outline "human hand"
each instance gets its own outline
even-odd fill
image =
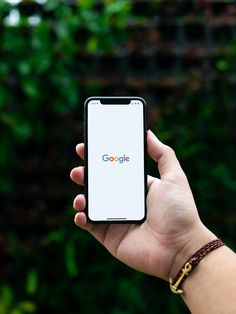
[[[185,261],[200,247],[210,241],[216,238],[202,223],[199,217],[188,181],[172,149],[160,142],[152,132],[148,130],[147,135],[147,149],[150,156],[157,164],[161,179],[148,176],[148,192],[146,200],[147,204],[147,219],[141,225],[137,224],[91,224],[87,222],[87,218],[84,212],[86,201],[83,194],[78,195],[75,199],[73,205],[78,212],[75,216],[75,221],[76,225],[88,231],[99,241],[106,247],[108,251],[118,259],[134,269],[168,280],[170,276],[176,275],[178,271]],[[76,167],[71,172],[71,177],[73,181],[80,185],[84,184],[84,167]],[[84,144],[77,144],[76,151],[80,157],[84,159]]]

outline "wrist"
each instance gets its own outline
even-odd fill
[[[191,230],[191,234],[188,237],[188,239],[180,250],[178,250],[173,263],[170,271],[169,276],[170,277],[174,278],[176,276],[180,269],[196,251],[209,242],[217,238],[214,234],[201,223],[196,229]]]

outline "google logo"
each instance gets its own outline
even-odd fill
[[[108,154],[104,154],[102,157],[102,160],[105,162],[115,162],[113,163],[119,162],[121,164],[125,162],[129,162],[130,161],[130,157],[126,156],[125,154],[121,156],[117,157],[119,156],[109,156]]]

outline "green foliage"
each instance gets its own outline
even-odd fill
[[[19,13],[19,20],[15,26],[2,25],[3,29],[1,36],[0,81],[0,130],[1,134],[0,143],[0,169],[5,166],[11,153],[14,154],[15,142],[23,144],[32,139],[40,142],[44,137],[48,128],[42,118],[46,112],[54,116],[62,116],[77,110],[80,99],[79,79],[89,66],[77,62],[78,54],[83,53],[106,52],[117,50],[122,44],[126,37],[122,29],[129,15],[130,9],[130,4],[123,0],[115,1],[105,1],[102,11],[98,13],[95,7],[96,1],[80,1],[74,8],[66,3],[50,0],[39,10],[38,17],[42,14],[49,16],[40,19],[36,25],[30,25],[30,20],[23,9],[16,9]],[[4,174],[2,179],[5,183],[0,186],[0,191],[9,192],[13,184],[11,175]],[[13,10],[10,5],[1,3],[1,14],[9,14]],[[25,9],[34,2],[25,3]],[[15,159],[9,158],[13,164]],[[7,22],[5,17],[3,21]]]
[[[1,288],[0,293],[0,314],[26,314],[35,313],[36,311],[36,306],[32,301],[28,300],[21,301],[19,302],[15,301],[15,297],[12,290],[11,290],[9,286],[5,285],[4,284]]]
[[[87,1],[72,1],[73,5],[65,1],[48,0],[42,5],[36,5],[34,1],[24,1],[16,7],[0,0],[0,162],[2,207],[0,215],[0,228],[7,234],[0,236],[1,254],[0,314],[54,313],[113,314],[166,313],[189,313],[181,300],[173,297],[165,283],[131,270],[114,259],[90,236],[73,226],[72,197],[81,191],[69,181],[69,170],[79,162],[74,153],[74,146],[82,135],[83,98],[104,92],[104,87],[94,71],[101,57],[119,56],[121,51],[140,44],[131,40],[127,25],[134,23],[141,27],[150,22],[147,16],[134,13],[133,8],[135,2],[122,0]],[[165,106],[158,100],[154,107],[155,99],[140,85],[137,94],[149,99],[150,115],[158,116],[151,126],[161,139],[174,148],[189,178],[202,219],[232,247],[235,236],[235,215],[236,165],[233,158],[236,154],[235,141],[236,131],[235,127],[236,113],[234,95],[235,86],[228,77],[236,75],[236,45],[233,41],[226,50],[210,56],[214,80],[203,78],[194,70],[184,82],[185,74],[180,68],[173,71],[173,78],[178,84],[171,92],[161,91],[165,96]],[[144,51],[149,53],[150,38],[141,38],[146,44]],[[156,176],[156,165],[149,161],[149,170]],[[153,2],[149,5],[153,10],[166,1]],[[11,22],[9,16],[13,10],[18,18]],[[200,19],[204,18],[202,11],[198,13]],[[124,91],[131,94],[132,87]],[[129,72],[123,81],[129,80]],[[151,39],[157,40],[153,32]],[[82,82],[91,79],[87,85]],[[113,64],[108,66],[113,70]],[[118,91],[123,90],[120,85]]]
[[[38,273],[36,269],[32,269],[28,271],[26,283],[26,291],[28,295],[34,295],[36,292],[38,288]]]

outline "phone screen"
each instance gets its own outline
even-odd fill
[[[126,104],[113,103],[103,103],[99,100],[92,100],[87,103],[86,111],[87,173],[87,206],[88,218],[92,221],[142,221],[145,217],[145,197],[146,185],[145,162],[145,124],[144,120],[145,112],[145,103],[139,99],[135,99]]]

